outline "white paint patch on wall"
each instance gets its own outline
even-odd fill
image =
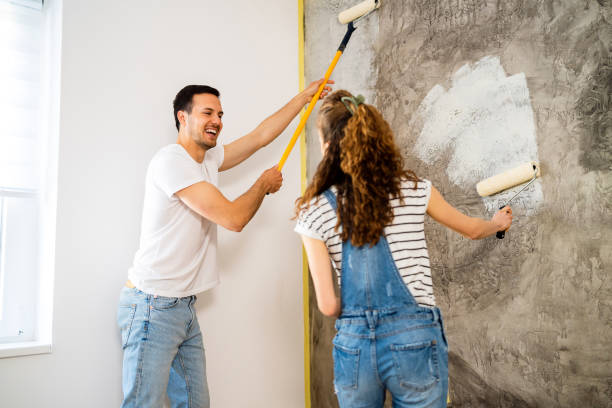
[[[533,111],[530,102],[526,79],[523,73],[507,76],[498,57],[486,56],[473,65],[465,64],[452,76],[452,86],[447,90],[437,84],[425,97],[411,122],[411,128],[423,126],[414,148],[416,156],[430,165],[448,155],[450,158],[446,172],[452,183],[471,190],[480,181],[529,161],[538,161],[538,155]],[[541,185],[538,179],[512,205],[524,207],[529,212],[536,209],[543,197]],[[494,210],[512,196],[516,187],[505,192],[483,199],[488,210]]]

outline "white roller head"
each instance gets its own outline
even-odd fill
[[[372,0],[366,0],[342,12],[338,16],[339,22],[342,24],[347,24],[379,7],[380,5],[380,1]]]
[[[515,186],[531,180],[537,170],[536,176],[540,177],[540,168],[538,163],[534,161],[531,162],[525,163],[517,167],[479,182],[476,187],[480,196],[488,196]]]

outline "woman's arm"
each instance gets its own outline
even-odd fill
[[[427,213],[436,221],[470,239],[479,239],[487,237],[494,234],[498,231],[509,229],[512,222],[512,212],[511,208],[507,206],[500,210],[488,221],[474,217],[470,217],[462,213],[446,202],[438,190],[432,184],[431,189],[431,195],[427,209]]]
[[[334,317],[339,316],[341,309],[341,302],[334,289],[332,268],[328,251],[323,241],[302,235],[303,244],[306,251],[319,309],[324,315]]]

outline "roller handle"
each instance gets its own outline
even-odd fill
[[[344,51],[349,40],[353,32],[356,28],[354,26],[353,22],[350,22],[347,27],[347,31],[338,49],[338,51],[344,52]]]
[[[298,125],[279,162],[278,169],[281,171],[298,138],[305,126],[306,122],[320,97],[338,60],[342,54],[342,51],[337,51],[335,56],[325,75],[324,80],[310,102]]]
[[[305,126],[306,122],[314,108],[330,77],[351,36],[352,32],[356,29],[352,22],[348,24],[347,31],[330,65],[324,76],[324,80],[315,94],[312,98],[295,131],[279,162],[278,169],[281,171],[298,138]]]
[[[498,231],[496,234],[496,237],[499,239],[504,239],[505,235],[505,231],[503,229],[502,231]],[[507,206],[508,205],[505,205],[499,208],[500,210]]]

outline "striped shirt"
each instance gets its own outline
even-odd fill
[[[401,188],[402,200],[392,198],[391,203],[394,215],[393,222],[385,227],[384,232],[388,242],[394,262],[404,282],[417,303],[422,306],[435,307],[429,258],[424,231],[424,219],[431,192],[431,182],[423,179],[417,186],[415,191],[413,181],[403,181]],[[308,209],[300,213],[295,229],[297,233],[325,242],[340,284],[342,267],[342,242],[340,236],[341,226],[338,231],[334,230],[337,219],[336,214],[325,196],[321,195],[312,199]]]

